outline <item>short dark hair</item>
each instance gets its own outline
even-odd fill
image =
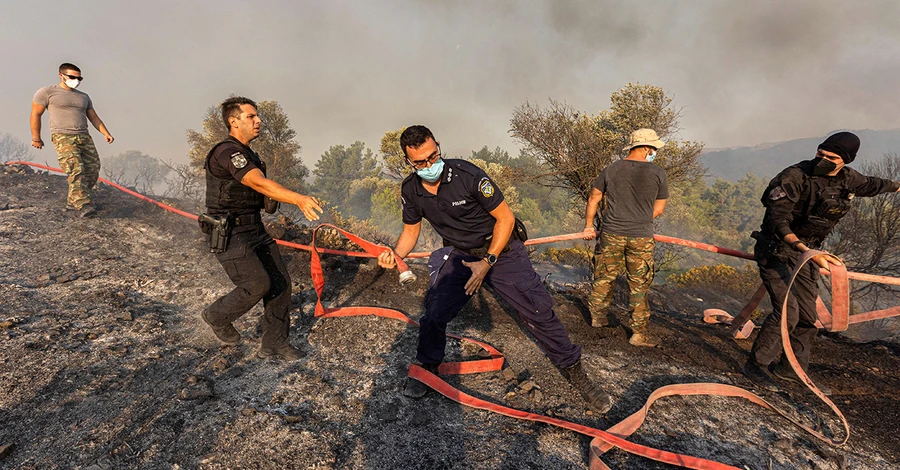
[[[81,72],[80,68],[75,65],[71,63],[62,63],[59,67],[59,73],[63,73],[63,72],[68,70],[75,71],[81,73]]]
[[[234,117],[238,118],[241,112],[240,107],[245,104],[248,104],[252,106],[256,109],[258,109],[256,102],[249,98],[238,96],[232,96],[220,104],[223,121],[227,130],[230,130],[229,118]]]
[[[426,127],[422,125],[413,125],[405,129],[400,136],[400,146],[405,156],[407,156],[407,147],[417,148],[424,144],[429,138],[436,141],[432,132]]]

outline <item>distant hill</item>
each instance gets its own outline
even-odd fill
[[[818,144],[822,142],[828,135],[816,137],[805,138],[773,143],[766,143],[751,147],[738,147],[723,149],[712,149],[701,154],[701,161],[708,167],[710,176],[735,181],[751,172],[764,179],[770,178],[789,165],[813,157]],[[860,137],[862,143],[859,154],[853,165],[858,168],[861,162],[878,160],[886,153],[892,152],[900,153],[900,129],[876,130],[851,130]]]

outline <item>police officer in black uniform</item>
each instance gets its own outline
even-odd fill
[[[209,231],[211,249],[236,287],[230,292],[217,300],[202,312],[202,318],[211,328],[221,342],[232,345],[240,342],[241,336],[231,323],[263,299],[264,313],[260,321],[263,333],[257,356],[291,360],[300,359],[301,353],[289,343],[291,280],[275,242],[264,229],[259,212],[266,206],[270,213],[275,211],[274,200],[296,205],[308,220],[317,220],[322,210],[315,198],[296,193],[267,178],[265,163],[247,144],[259,136],[261,124],[255,101],[242,97],[232,97],[221,104],[222,117],[230,136],[214,146],[207,155],[205,166],[207,191],[206,196],[207,214],[201,215],[201,223],[205,220],[207,224],[205,231]]]
[[[485,283],[516,309],[523,323],[555,365],[561,369],[590,405],[602,415],[611,407],[611,399],[585,375],[581,363],[581,348],[573,343],[552,308],[552,298],[544,288],[539,275],[534,270],[523,244],[524,226],[515,230],[517,223],[501,192],[482,169],[464,160],[441,160],[439,145],[430,130],[417,124],[405,129],[399,141],[408,162],[415,171],[403,181],[401,191],[404,228],[393,251],[384,251],[378,261],[382,267],[390,269],[396,266],[394,256],[405,257],[412,251],[418,239],[423,218],[427,219],[437,233],[443,237],[445,247],[432,253],[429,262],[430,286],[425,298],[425,315],[421,318],[417,358],[424,368],[435,373],[445,354],[447,324],[455,317],[473,294]],[[428,389],[420,381],[408,379],[403,394],[416,398],[424,396]]]
[[[782,171],[770,182],[761,199],[766,211],[760,231],[753,234],[757,241],[754,252],[762,280],[770,296],[773,312],[767,316],[753,345],[744,373],[760,386],[773,391],[779,389],[774,378],[791,382],[799,381],[782,352],[780,327],[782,306],[787,292],[787,284],[801,254],[809,249],[818,249],[837,223],[851,209],[851,199],[856,196],[867,197],[900,190],[900,183],[876,177],[866,176],[846,166],[855,159],[860,143],[859,137],[849,132],[840,132],[830,136],[819,145],[814,159],[801,162]],[[814,257],[799,271],[788,306],[787,318],[791,347],[805,372],[808,367],[812,343],[816,332],[819,267],[828,269],[829,264],[841,264],[840,259],[830,254],[821,254]]]

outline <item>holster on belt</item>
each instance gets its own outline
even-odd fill
[[[278,209],[280,204],[279,201],[273,199],[268,196],[264,196],[264,209],[266,213],[271,214],[275,213]]]
[[[203,213],[198,216],[198,222],[203,233],[209,234],[209,248],[211,253],[221,253],[226,251],[229,243],[234,225],[234,217],[230,215],[222,216],[213,216]]]

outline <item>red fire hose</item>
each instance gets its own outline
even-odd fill
[[[830,439],[774,407],[758,396],[746,390],[725,384],[709,383],[677,384],[662,387],[651,393],[643,407],[628,417],[605,431],[554,418],[510,408],[470,396],[453,387],[439,377],[416,365],[410,365],[409,376],[428,385],[439,393],[462,404],[520,419],[546,423],[594,437],[591,443],[590,466],[592,470],[608,469],[599,456],[614,447],[658,461],[695,469],[737,469],[726,464],[639,445],[626,440],[643,422],[651,405],[660,398],[677,395],[715,395],[743,398],[778,413],[787,420],[826,443],[841,446],[849,437],[849,425],[840,410],[820,391],[799,366],[791,348],[787,328],[787,298],[782,307],[782,343],[790,364],[803,382],[839,416],[845,432],[842,439]],[[321,295],[324,285],[324,277],[319,252],[351,256],[375,257],[390,248],[371,243],[332,225],[328,225],[361,247],[364,252],[322,249],[315,246],[317,232],[324,224],[314,229],[311,247],[278,240],[279,244],[311,252],[310,268],[314,286],[317,293],[316,317],[331,317],[372,315],[395,319],[414,325],[418,323],[397,310],[375,307],[356,307],[324,308],[321,302]],[[830,274],[832,278],[833,313],[829,314],[820,299],[820,316],[824,327],[832,331],[843,331],[849,324],[900,315],[900,307],[849,316],[849,278],[900,285],[900,279],[847,272],[843,267],[833,266]],[[464,374],[497,371],[501,369],[504,361],[503,355],[490,345],[476,340],[450,335],[451,337],[479,345],[488,353],[488,359],[442,364],[438,370],[439,374]],[[751,254],[692,241],[657,235],[656,240],[752,260]],[[100,181],[164,209],[196,220],[197,216],[181,211],[104,179]],[[732,323],[736,329],[746,325],[740,319],[748,316],[765,293],[764,289],[757,291],[750,303]],[[527,245],[582,239],[583,234],[576,233],[528,240]],[[792,284],[800,267],[820,252],[808,251],[803,256],[791,279]],[[57,172],[62,170],[29,162],[15,161],[7,164],[22,164]],[[707,314],[708,319],[732,320],[726,312]],[[410,272],[402,260],[397,259],[400,272]],[[429,253],[414,253],[408,257],[426,257]]]

